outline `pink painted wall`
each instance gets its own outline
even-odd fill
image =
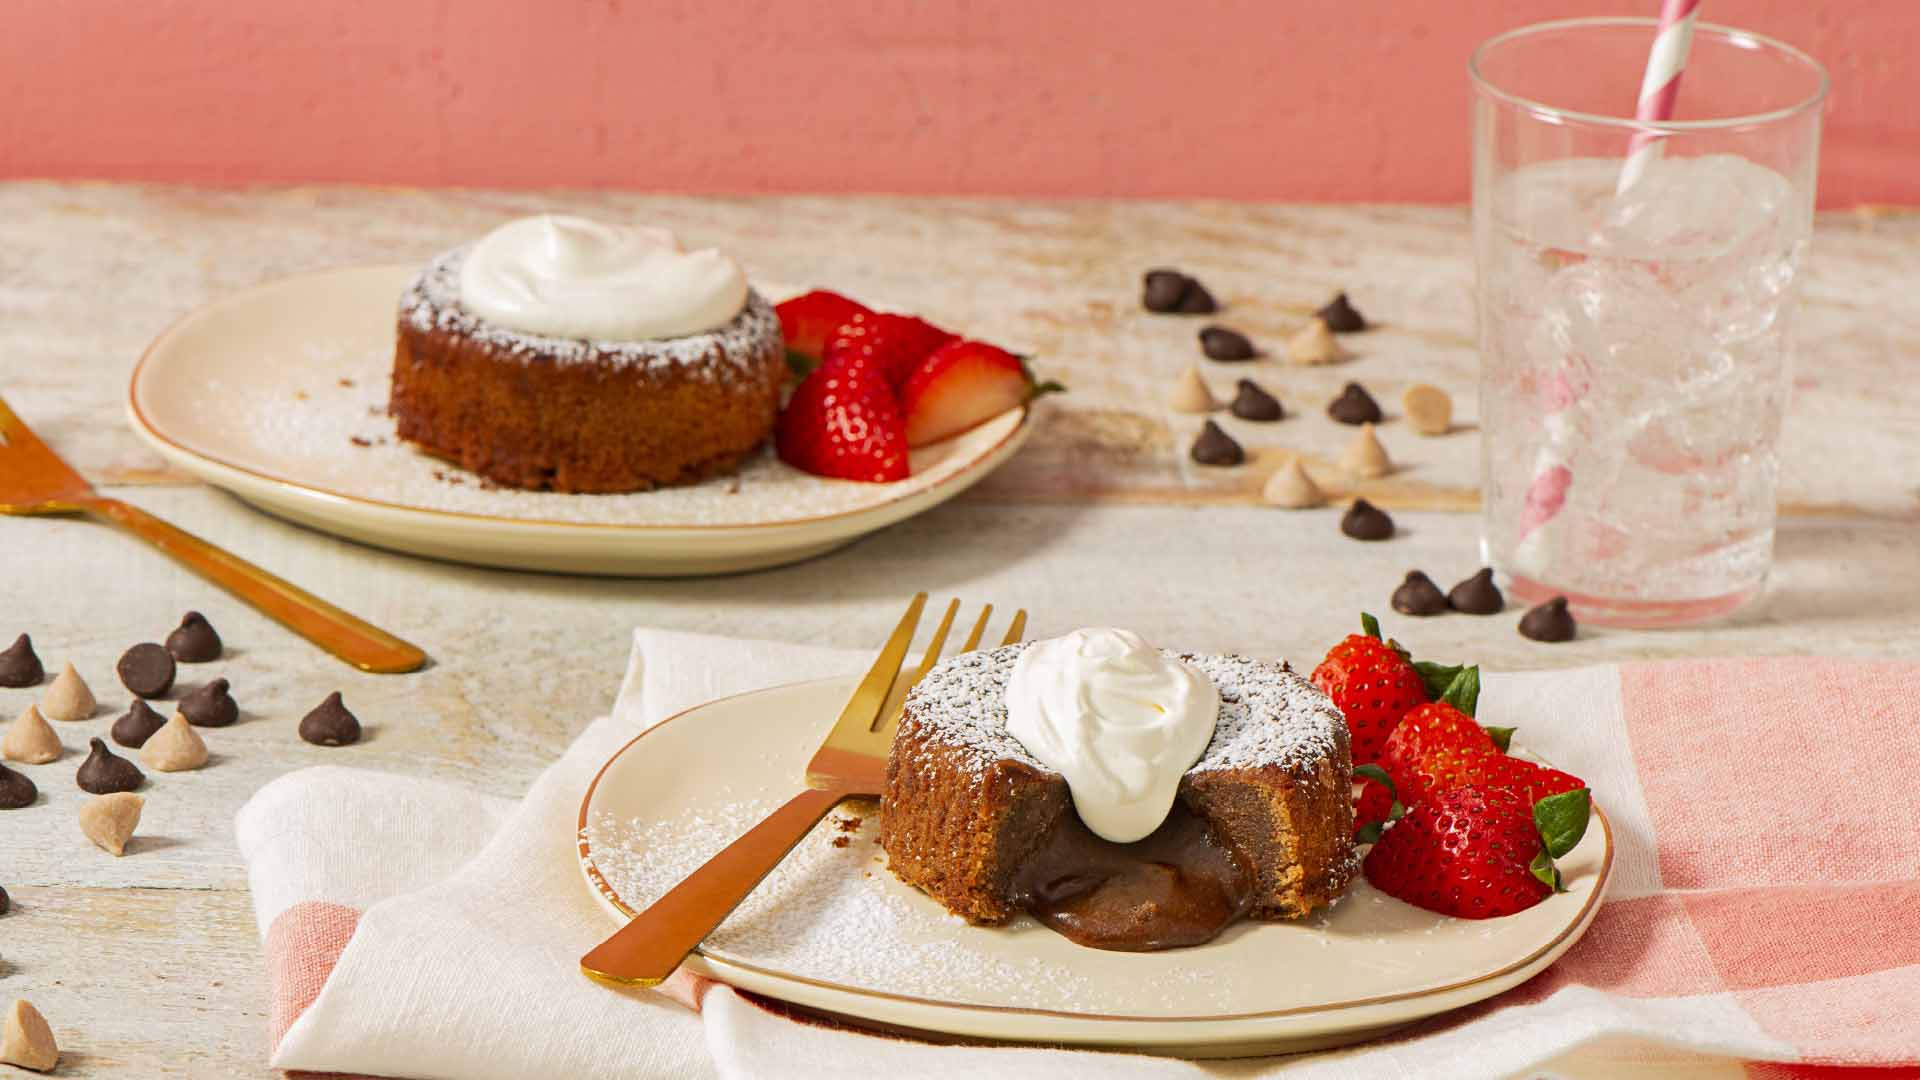
[[[1495,31],[1545,17],[1657,9],[1656,0],[1103,0],[310,0],[66,0],[9,5],[0,29],[0,176],[138,178],[231,184],[342,181],[461,186],[589,186],[722,192],[841,191],[1090,196],[1199,196],[1299,200],[1457,201],[1467,191],[1465,59],[1474,43]],[[1835,75],[1820,194],[1827,205],[1920,200],[1920,1],[1706,0],[1709,17],[1777,35],[1819,56]]]

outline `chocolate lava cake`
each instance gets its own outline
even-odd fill
[[[1093,836],[1078,819],[1066,779],[1034,758],[1007,730],[1006,686],[1024,644],[957,656],[936,666],[910,694],[889,757],[879,837],[894,874],[975,925],[1002,925],[1023,909],[1082,944],[1127,951],[1199,944],[1241,915],[1262,920],[1299,918],[1341,896],[1355,870],[1349,733],[1331,699],[1285,665],[1240,657],[1180,655],[1213,680],[1221,704],[1211,743],[1182,779],[1173,811],[1157,833],[1132,845],[1115,845]],[[1188,913],[1168,910],[1167,896],[1184,893],[1188,871],[1227,882],[1222,907],[1193,925]],[[1134,885],[1096,905],[1102,912],[1060,912],[1109,873],[1134,874]]]

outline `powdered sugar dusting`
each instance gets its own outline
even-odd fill
[[[1212,740],[1194,768],[1195,772],[1276,765],[1299,777],[1311,773],[1317,764],[1335,753],[1345,722],[1329,697],[1286,665],[1232,655],[1192,655],[1167,652],[1199,667],[1215,684],[1222,701]],[[907,709],[917,723],[935,732],[942,742],[967,748],[972,768],[982,771],[1000,759],[1011,759],[1049,773],[1006,729],[1005,688],[1016,660],[1027,645],[1014,645],[955,657],[936,666],[907,698]]]
[[[712,331],[678,338],[631,342],[561,338],[515,331],[473,316],[459,302],[459,270],[472,245],[442,253],[428,264],[400,297],[400,314],[414,329],[451,331],[484,344],[503,357],[563,364],[589,363],[659,369],[670,367],[717,381],[743,377],[760,380],[769,364],[784,364],[780,325],[772,306],[757,292],[749,290],[746,304],[730,322]]]

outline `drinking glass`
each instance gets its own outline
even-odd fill
[[[1599,624],[1645,626],[1699,622],[1729,613],[1760,594],[1772,559],[1779,435],[1789,389],[1796,306],[1811,228],[1825,71],[1805,53],[1757,34],[1708,24],[1697,26],[1671,122],[1636,122],[1632,113],[1657,26],[1651,18],[1587,18],[1535,24],[1489,39],[1474,52],[1473,197],[1482,434],[1483,556],[1527,603],[1565,594],[1578,617]],[[1629,149],[1647,144],[1643,169],[1621,183]]]

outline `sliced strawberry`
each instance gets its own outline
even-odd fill
[[[857,481],[886,482],[907,478],[909,471],[905,426],[895,395],[876,367],[860,357],[818,367],[799,383],[777,421],[776,446],[780,457],[792,466],[817,475]]]
[[[847,297],[825,290],[815,290],[775,305],[790,361],[801,374],[810,371],[821,359],[828,341],[840,327],[857,316],[870,314],[869,309]]]
[[[956,336],[917,317],[864,311],[850,317],[828,336],[821,355],[823,363],[858,355],[874,362],[883,373],[889,386],[898,392],[921,362]]]
[[[1488,918],[1510,915],[1530,907],[1563,888],[1560,872],[1552,861],[1572,850],[1586,830],[1591,804],[1584,789],[1538,800],[1511,789],[1470,785],[1445,791],[1418,805],[1373,845],[1362,865],[1367,878],[1377,889],[1420,907],[1460,918]]]
[[[935,351],[911,374],[900,394],[906,415],[908,443],[916,447],[950,437],[1023,404],[1037,395],[1062,389],[1056,383],[1037,384],[1021,358],[995,346],[970,340],[955,340]]]
[[[1355,766],[1377,762],[1393,729],[1407,712],[1429,700],[1423,677],[1395,644],[1381,640],[1377,620],[1362,614],[1363,634],[1350,635],[1332,648],[1311,675],[1313,683],[1329,695],[1345,717],[1351,736],[1351,756]]]

